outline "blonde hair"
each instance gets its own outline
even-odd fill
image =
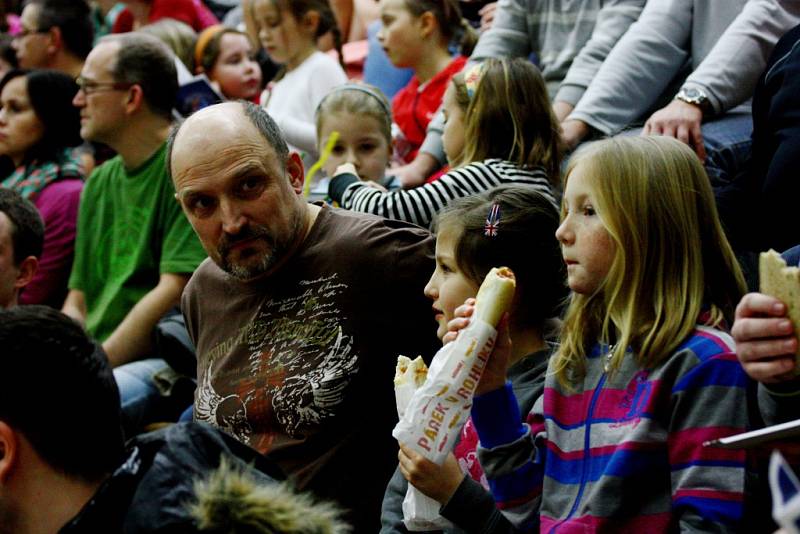
[[[571,157],[564,181],[565,188],[572,170],[579,166],[590,181],[596,209],[615,246],[615,254],[608,273],[598,289],[591,295],[573,293],[562,327],[562,342],[554,360],[554,371],[561,385],[569,387],[585,375],[585,355],[597,341],[611,346],[610,368],[618,369],[627,349],[631,348],[639,365],[649,369],[666,358],[694,329],[701,312],[708,312],[704,325],[715,327],[732,320],[736,304],[746,290],[744,278],[721,226],[707,175],[694,152],[686,145],[671,137],[619,137],[588,144]]]
[[[473,97],[469,97],[462,72],[453,77],[456,100],[463,110],[465,103],[465,143],[460,157],[454,162],[453,167],[492,158],[504,159],[523,167],[542,166],[553,184],[557,184],[561,166],[560,127],[553,113],[544,81],[537,67],[524,58],[504,59],[487,59],[482,65],[482,73]]]
[[[315,114],[316,118],[316,127],[318,143],[322,143],[321,129],[326,118],[335,113],[345,113],[351,116],[359,116],[364,115],[374,118],[380,126],[381,132],[387,141],[388,147],[392,145],[391,125],[392,125],[391,105],[386,97],[379,88],[365,83],[348,83],[334,88],[323,99],[318,106]]]
[[[180,21],[170,18],[166,18],[141,27],[138,31],[144,33],[154,36],[169,46],[176,56],[187,68],[190,72],[194,72],[194,51],[197,38],[197,33],[188,25]]]

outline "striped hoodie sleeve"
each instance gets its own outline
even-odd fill
[[[701,328],[688,347],[700,361],[679,376],[672,387],[672,415],[668,431],[668,451],[672,489],[673,514],[677,516],[680,532],[729,532],[742,518],[745,469],[745,452],[741,450],[728,450],[716,447],[704,447],[703,442],[745,431],[747,424],[746,396],[747,379],[735,355],[733,341],[720,332]]]
[[[471,415],[481,443],[478,449],[479,459],[489,482],[491,492],[498,508],[520,532],[539,532],[539,513],[544,473],[545,448],[543,444],[544,420],[541,414],[542,398],[538,399],[526,423],[522,423],[521,414],[509,381],[505,387],[474,398]]]
[[[357,182],[349,185],[342,196],[341,207],[355,211],[374,214],[388,218],[410,222],[425,227],[429,226],[435,214],[454,199],[464,197],[491,189],[503,183],[517,183],[533,185],[549,198],[553,198],[545,172],[540,169],[531,171],[519,169],[512,164],[495,160],[487,160],[487,162],[477,162],[452,170],[438,180],[410,190],[381,191],[363,182]],[[518,172],[509,172],[509,167]]]

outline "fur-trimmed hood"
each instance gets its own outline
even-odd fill
[[[197,480],[194,484],[196,501],[189,505],[189,513],[196,520],[199,532],[271,534],[275,533],[292,534],[341,534],[349,532],[349,528],[340,519],[340,511],[332,504],[315,502],[309,495],[294,492],[286,483],[263,484],[256,481],[250,473],[232,466],[223,458],[218,469],[205,478]]]

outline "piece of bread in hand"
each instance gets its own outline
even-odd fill
[[[509,311],[514,297],[516,283],[514,273],[508,267],[498,267],[490,270],[480,287],[476,297],[475,312],[475,317],[484,321],[495,328],[505,312]]]
[[[774,249],[760,254],[759,262],[760,292],[774,297],[782,301],[787,307],[787,314],[793,325],[795,335],[800,335],[800,267],[787,267],[782,257]],[[797,353],[799,364],[800,362],[800,347]],[[800,364],[796,368],[796,372],[800,375]]]
[[[416,389],[421,386],[425,381],[427,377],[428,368],[420,355],[413,360],[401,354],[398,358],[394,380],[395,387],[405,383],[413,383]]]

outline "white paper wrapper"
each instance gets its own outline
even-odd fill
[[[489,324],[473,318],[468,327],[460,332],[456,340],[442,347],[434,357],[425,384],[415,392],[403,416],[393,430],[393,436],[400,442],[405,444],[440,466],[453,446],[458,435],[470,412],[474,392],[495,342],[496,330]]]
[[[462,428],[469,416],[474,393],[487,360],[494,346],[497,331],[490,325],[474,318],[468,327],[461,331],[455,341],[444,346],[435,355],[428,372],[427,380],[413,395],[393,432],[394,437],[440,466],[451,451]],[[403,503],[404,523],[409,531],[422,531],[447,528],[452,524],[439,515],[440,503],[426,496],[409,484],[407,493]]]

